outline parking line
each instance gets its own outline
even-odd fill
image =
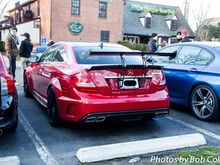
[[[169,116],[165,118],[167,118],[168,119],[182,125],[190,128],[204,134],[209,136],[218,140],[220,140],[220,135],[218,135],[214,133],[198,127],[185,122],[174,118]]]
[[[28,135],[33,143],[38,153],[43,161],[46,165],[57,165],[59,164],[48,150],[46,146],[45,146],[43,142],[39,137],[26,118],[21,110],[19,110],[19,119]]]

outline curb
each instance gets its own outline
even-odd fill
[[[0,156],[0,164],[3,165],[20,165],[20,161],[18,157],[19,156],[12,156],[8,157],[3,157],[1,158]]]
[[[84,148],[80,148],[77,152],[76,155],[80,162],[83,163],[88,163],[119,158],[138,155],[158,152],[177,149],[189,147],[193,147],[202,145],[206,145],[206,141],[203,135],[198,133],[194,133],[196,134],[191,134],[175,136],[160,138],[145,140],[114,144],[98,146]]]

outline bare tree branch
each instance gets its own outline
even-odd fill
[[[1,10],[0,13],[0,18],[2,18],[6,8],[9,4],[11,0],[8,0],[7,2]],[[3,1],[4,0],[0,0],[0,5]]]
[[[194,11],[193,14],[194,12],[194,17],[196,25],[196,27],[197,31],[199,27],[202,26],[207,25],[209,23],[209,19],[208,21],[207,16],[209,9],[210,6],[208,5],[203,4],[205,3],[201,3],[200,7],[198,12],[195,13]]]

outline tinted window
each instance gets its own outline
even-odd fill
[[[95,55],[89,56],[89,53],[92,49],[92,51],[96,51],[101,52],[99,51],[116,52],[131,52],[131,50],[126,48],[110,47],[106,47],[102,49],[99,48],[101,47],[77,47],[73,48],[76,59],[79,64],[121,64],[121,59],[119,55]],[[125,58],[126,64],[131,65],[141,65],[143,64],[141,56],[126,56]]]
[[[62,47],[58,49],[55,54],[53,58],[53,61],[56,62],[63,62],[68,60],[68,58],[66,50]]]
[[[196,65],[207,65],[211,62],[213,58],[212,54],[211,54],[207,51],[203,49],[197,57],[197,58],[195,62]]]
[[[47,51],[45,50],[49,47],[37,47],[36,49],[36,53],[43,53],[45,51]]]
[[[52,61],[53,57],[54,54],[57,48],[57,45],[53,45],[55,46],[50,47],[41,57],[39,61],[42,62],[48,62]]]
[[[183,47],[178,54],[176,58],[170,61],[171,63],[178,64],[190,65],[194,65],[197,57],[201,50],[201,48],[192,46],[183,46]]]
[[[158,51],[161,53],[174,53],[172,52],[179,51],[177,50],[181,47],[179,46],[175,45],[177,46],[171,46],[164,48]],[[154,63],[163,64],[169,63],[169,61],[170,61],[168,57],[155,57],[157,56],[153,57],[153,61]]]
[[[180,46],[176,46],[178,45],[174,46],[171,46],[164,48],[160,50],[159,51],[159,52],[164,53],[172,53],[178,50]]]

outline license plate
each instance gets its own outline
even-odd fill
[[[119,80],[119,85],[120,89],[138,89],[139,87],[138,79],[121,79],[123,80]]]

